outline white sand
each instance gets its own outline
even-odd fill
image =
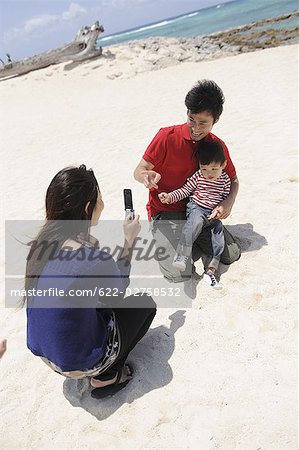
[[[147,193],[144,187],[133,180],[132,172],[154,134],[160,127],[185,122],[184,95],[198,78],[212,78],[222,87],[226,97],[225,110],[214,130],[228,145],[241,182],[240,192],[231,216],[226,222],[241,239],[244,252],[240,261],[231,266],[222,276],[223,291],[217,292],[200,282],[193,310],[159,310],[150,331],[131,355],[135,368],[135,378],[126,389],[116,397],[101,402],[90,399],[84,382],[65,380],[50,370],[26,348],[25,312],[1,308],[0,337],[8,337],[8,351],[1,362],[1,447],[5,449],[130,449],[271,450],[296,450],[297,278],[295,271],[297,239],[297,46],[287,46],[208,62],[188,63],[154,72],[113,80],[107,79],[109,61],[95,61],[66,71],[62,65],[31,73],[22,77],[0,82],[2,171],[1,176],[3,216],[7,219],[42,219],[45,190],[56,172],[67,165],[84,163],[95,170],[106,204],[103,219],[120,219],[123,213],[122,188],[133,188],[136,209],[144,219]],[[2,305],[4,301],[4,284],[2,276]]]

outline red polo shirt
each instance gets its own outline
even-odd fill
[[[181,211],[185,210],[186,204],[186,199],[169,205],[161,203],[158,197],[159,193],[172,191],[182,186],[186,181],[198,168],[198,161],[195,155],[197,147],[197,143],[191,139],[187,123],[160,129],[146,150],[143,156],[144,160],[153,164],[153,169],[161,175],[161,179],[158,183],[158,189],[153,188],[149,190],[149,200],[147,204],[147,209],[149,218],[156,215],[161,211]],[[236,176],[236,171],[231,159],[227,148],[223,141],[210,132],[204,139],[208,141],[215,140],[220,141],[223,146],[227,162],[225,171],[231,179]]]

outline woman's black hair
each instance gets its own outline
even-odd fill
[[[61,248],[64,242],[68,239],[78,240],[78,234],[88,241],[91,220],[93,211],[97,201],[99,190],[98,183],[92,170],[87,170],[85,165],[80,165],[80,167],[67,167],[58,172],[52,180],[46,192],[46,221],[41,230],[35,239],[29,243],[30,249],[27,259],[25,286],[25,292],[36,286],[38,279],[45,265]],[[88,202],[89,204],[86,213],[85,209]],[[26,300],[27,294],[23,300]]]
[[[223,110],[223,104],[225,100],[224,94],[221,89],[214,81],[210,80],[199,80],[187,94],[185,98],[185,104],[187,108],[189,113],[196,114],[205,111],[209,112],[214,118],[214,122],[218,120]]]

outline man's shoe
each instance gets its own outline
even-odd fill
[[[173,261],[172,266],[180,270],[181,271],[185,271],[186,269],[186,264],[188,260],[188,257],[183,255],[180,255],[176,253]]]

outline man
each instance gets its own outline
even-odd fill
[[[239,184],[235,169],[226,146],[218,137],[211,133],[212,127],[219,119],[223,110],[224,96],[222,91],[214,81],[208,80],[201,80],[186,94],[185,103],[187,110],[187,123],[160,129],[148,147],[134,172],[135,179],[145,185],[149,190],[149,200],[147,204],[148,216],[152,223],[152,233],[158,245],[164,247],[169,257],[158,262],[165,278],[174,282],[184,281],[190,274],[190,268],[184,273],[174,268],[172,264],[181,231],[181,225],[178,221],[185,220],[186,201],[169,204],[162,204],[158,197],[159,193],[173,191],[185,183],[186,179],[192,175],[198,168],[196,153],[200,141],[221,141],[227,162],[225,170],[231,180],[230,194],[216,207],[211,218],[224,219],[228,217],[231,211],[238,192]],[[192,253],[194,261],[202,256],[211,254],[211,233],[209,229],[205,229],[195,241]],[[230,264],[240,258],[240,248],[225,228],[225,247],[221,257],[221,263]]]

